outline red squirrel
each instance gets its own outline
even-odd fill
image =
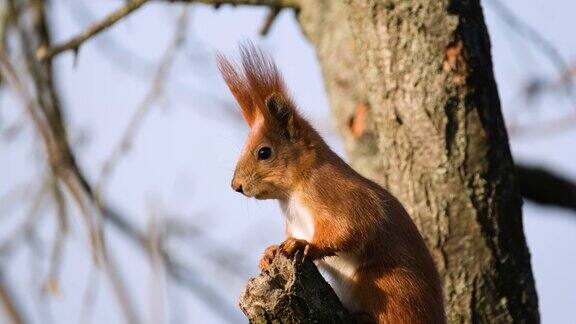
[[[331,285],[345,306],[351,313],[368,315],[376,323],[396,324],[400,323],[425,324],[445,323],[442,288],[439,276],[430,253],[411,218],[398,200],[376,183],[361,176],[332,151],[314,128],[301,116],[289,95],[280,72],[271,58],[252,44],[241,46],[241,65],[236,64],[220,54],[217,58],[218,67],[225,81],[240,107],[243,118],[251,128],[233,176],[232,188],[248,197],[259,199],[278,199],[284,216],[287,237],[282,244],[267,247],[259,265],[265,272],[277,252],[293,257],[297,250],[313,261],[330,276]]]

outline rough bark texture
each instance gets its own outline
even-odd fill
[[[250,280],[244,292],[240,298],[240,306],[251,323],[350,323],[351,319],[348,313],[341,303],[336,295],[311,261],[302,262],[297,254],[293,260],[279,254],[274,260],[268,272]]]
[[[399,198],[416,222],[434,256],[443,279],[448,320],[452,323],[539,323],[538,305],[528,252],[522,228],[521,199],[515,183],[514,169],[492,69],[489,39],[479,0],[291,0],[286,6],[295,7],[302,30],[316,48],[335,121],[343,136],[349,161],[356,170],[381,184]],[[223,1],[266,5],[266,1],[230,1]],[[284,2],[279,0],[273,5],[284,6]]]
[[[520,196],[515,184],[513,163],[501,114],[498,94],[492,70],[490,44],[479,1],[415,0],[359,1],[302,1],[298,16],[302,29],[317,50],[335,120],[344,138],[349,160],[355,169],[383,185],[401,200],[415,221],[431,249],[443,278],[449,322],[479,323],[539,323],[538,305],[530,263],[530,257],[523,234]]]

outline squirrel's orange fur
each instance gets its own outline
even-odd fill
[[[231,187],[249,197],[279,200],[285,217],[287,238],[282,244],[268,247],[259,265],[265,271],[277,250],[291,256],[299,249],[330,275],[331,284],[344,304],[351,312],[368,314],[379,323],[405,323],[416,324],[445,323],[441,283],[432,258],[416,227],[402,205],[388,191],[357,173],[333,152],[306,120],[302,118],[288,95],[280,73],[271,59],[251,44],[241,47],[241,67],[218,55],[218,64],[224,78],[240,107],[244,118],[250,127],[250,132],[235,171]],[[264,160],[258,153],[263,148],[271,148],[271,155]]]

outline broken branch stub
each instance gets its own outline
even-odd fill
[[[251,323],[352,323],[352,318],[344,307],[333,290],[320,273],[312,261],[307,260],[303,261],[298,252],[292,260],[280,254],[276,256],[269,268],[268,273],[263,272],[257,277],[250,279],[240,298],[239,305]]]

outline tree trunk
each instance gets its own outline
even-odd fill
[[[492,69],[489,39],[479,1],[451,1],[443,0],[327,1],[302,1],[297,16],[304,32],[317,49],[334,118],[344,139],[349,161],[356,170],[381,184],[399,198],[416,222],[433,254],[443,279],[448,318],[450,322],[517,323],[539,323],[538,305],[530,263],[530,257],[523,232],[520,196],[515,184],[514,169]]]
[[[515,181],[514,169],[492,69],[489,39],[479,0],[180,0],[210,3],[233,3],[296,8],[302,30],[316,48],[335,121],[344,141],[349,161],[356,170],[381,184],[395,195],[405,206],[418,226],[434,256],[443,280],[448,322],[479,323],[539,323],[538,302],[522,225],[521,200]]]

